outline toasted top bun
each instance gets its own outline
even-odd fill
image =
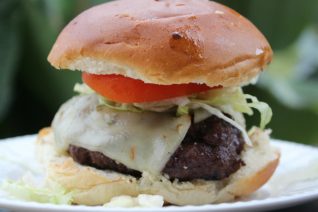
[[[147,83],[161,84],[165,85],[187,83],[204,83],[210,86],[221,86],[226,87],[243,85],[249,83],[271,61],[272,51],[266,39],[253,24],[236,12],[229,8],[220,4],[206,0],[119,0],[94,7],[82,13],[68,24],[59,36],[48,57],[49,62],[58,69],[64,69],[79,70],[96,74],[119,74],[133,78],[142,80]]]

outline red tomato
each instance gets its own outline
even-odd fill
[[[90,74],[83,72],[82,77],[83,81],[90,87],[98,93],[103,96],[110,100],[123,103],[136,103],[156,101],[182,96],[184,96],[206,91],[213,88],[207,86],[193,83],[188,84],[168,85],[161,85],[144,83],[143,81],[130,78],[119,75],[100,75]]]

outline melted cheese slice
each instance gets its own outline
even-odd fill
[[[189,116],[176,117],[170,114],[164,113],[147,112],[139,113],[116,111],[104,107],[100,107],[97,96],[95,94],[74,97],[63,105],[58,112],[55,117],[52,125],[56,141],[57,149],[61,151],[66,151],[70,144],[88,149],[88,150],[101,152],[108,157],[127,166],[127,167],[141,172],[146,171],[153,174],[159,174],[171,156],[179,146],[184,138],[190,126],[191,121]]]

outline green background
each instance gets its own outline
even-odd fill
[[[72,90],[74,83],[80,81],[80,73],[76,72],[57,71],[50,67],[46,58],[51,47],[62,28],[75,16],[88,7],[106,1],[88,0],[0,0],[0,138],[35,133],[41,128],[49,125],[56,111],[61,104],[74,94]],[[273,137],[305,143],[318,144],[318,27],[318,0],[301,1],[297,0],[226,0],[221,2],[235,9],[247,17],[263,32],[270,42],[275,52],[274,60],[271,65],[261,77],[258,85],[245,88],[247,92],[256,95],[262,100],[268,102],[273,108],[274,116],[269,127],[273,129]],[[248,119],[250,124],[258,120]]]

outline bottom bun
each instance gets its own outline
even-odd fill
[[[265,133],[258,129],[253,130],[250,136],[254,146],[245,146],[244,150],[241,154],[242,160],[246,163],[239,170],[224,180],[218,181],[194,180],[190,182],[186,182],[170,181],[163,176],[153,176],[145,171],[140,179],[130,176],[125,175],[112,171],[103,171],[90,167],[81,165],[77,163],[68,155],[62,155],[56,152],[54,146],[54,137],[50,127],[40,131],[37,142],[37,152],[40,160],[45,164],[47,176],[46,177],[48,184],[51,182],[58,183],[68,191],[74,192],[73,201],[74,204],[88,205],[101,205],[107,203],[114,197],[123,195],[136,196],[143,194],[162,195],[166,203],[177,205],[198,205],[224,202],[232,200],[238,197],[249,195],[255,191],[268,181],[274,172],[279,162],[280,154],[276,149],[270,146],[268,133]]]

